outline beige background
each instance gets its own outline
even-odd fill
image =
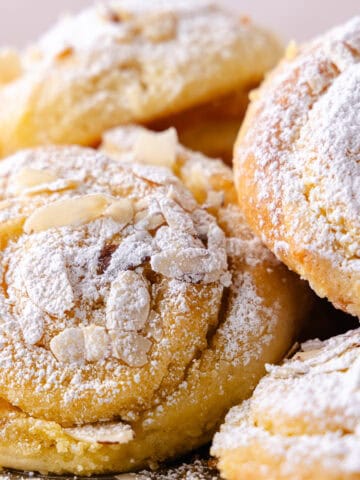
[[[286,40],[293,39],[304,40],[313,36],[332,26],[345,20],[356,14],[360,14],[360,0],[222,0],[222,3],[230,6],[238,11],[249,15],[259,22],[275,30]],[[75,11],[87,5],[92,4],[93,0],[0,0],[0,45],[2,44],[22,46],[45,30],[63,11]]]

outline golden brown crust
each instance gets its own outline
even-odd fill
[[[231,410],[219,432],[215,437],[212,451],[219,459],[219,467],[224,478],[228,480],[250,479],[312,480],[319,479],[354,480],[360,478],[360,449],[359,444],[360,402],[358,376],[359,372],[359,350],[360,330],[358,329],[322,342],[316,340],[305,343],[296,355],[279,367],[268,366],[268,375],[262,379],[249,400]]]
[[[8,72],[2,76],[10,80],[0,87],[0,155],[4,156],[20,148],[51,143],[93,145],[99,141],[103,131],[114,126],[131,122],[146,123],[168,116],[246,88],[260,81],[266,71],[273,66],[281,53],[279,42],[272,34],[226,11],[207,0],[194,3],[180,0],[173,1],[170,6],[165,2],[155,1],[144,3],[137,0],[115,0],[107,4],[89,8],[77,16],[65,18],[16,61],[20,65],[16,75]],[[0,56],[0,83],[2,69]]]
[[[326,296],[337,307],[354,315],[360,316],[359,289],[360,282],[359,257],[359,197],[357,185],[359,173],[357,138],[354,129],[357,123],[360,101],[358,86],[360,50],[360,18],[355,18],[348,23],[315,40],[297,51],[292,48],[288,55],[255,94],[235,147],[235,174],[240,203],[249,223],[274,253],[292,269],[308,280],[315,291],[322,297]]]
[[[156,135],[137,127],[124,129],[114,160],[96,152],[78,147],[57,147],[20,152],[0,164],[0,190],[4,199],[0,222],[14,216],[26,217],[23,226],[1,252],[3,307],[2,318],[9,320],[0,325],[2,345],[0,357],[1,394],[9,403],[4,402],[0,438],[0,463],[7,467],[85,474],[130,470],[183,453],[208,441],[229,407],[249,396],[264,371],[264,363],[279,361],[292,343],[310,303],[308,288],[275,259],[248,228],[236,204],[230,169],[220,162],[209,160],[178,145],[172,131]],[[196,182],[197,177],[186,173],[202,169],[207,183]],[[133,240],[134,229],[142,235],[129,251],[125,246]],[[173,166],[169,168],[151,165],[160,160]],[[38,356],[42,363],[33,364]]]

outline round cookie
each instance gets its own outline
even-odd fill
[[[229,407],[248,397],[263,374],[265,362],[278,362],[292,344],[310,303],[308,288],[274,258],[246,226],[236,205],[230,170],[218,162],[217,176],[224,172],[225,194],[219,203],[220,192],[206,193],[204,185],[192,189],[199,197],[198,202],[170,168],[150,165],[151,138],[163,144],[155,158],[182,163],[183,173],[192,162],[211,171],[212,161],[177,146],[172,131],[137,139],[128,128],[127,146],[117,159],[112,159],[99,152],[79,147],[51,147],[19,152],[0,163],[0,226],[8,234],[1,246],[0,394],[2,398],[0,430],[0,465],[13,468],[85,475],[115,471],[130,471],[188,451],[210,440]],[[135,155],[149,165],[130,162]]]
[[[268,366],[268,375],[261,380],[250,399],[230,411],[219,433],[215,435],[211,453],[219,458],[219,465],[223,478],[230,480],[240,479],[249,480],[275,478],[281,480],[354,480],[360,478],[360,387],[359,383],[360,363],[360,328],[322,342],[318,340],[309,341],[303,344],[300,352],[280,366]]]
[[[360,253],[359,192],[360,165],[358,134],[360,99],[360,17],[357,17],[299,49],[291,46],[287,56],[269,77],[254,97],[235,146],[235,176],[241,207],[253,229],[282,261],[308,281],[320,297],[326,296],[336,307],[356,316],[360,315]]]
[[[249,20],[228,12],[212,1],[202,0],[195,2],[184,0],[142,2],[138,0],[115,0],[102,5],[91,7],[76,15],[64,18],[22,55],[8,50],[0,53],[0,157],[21,148],[47,144],[67,144],[96,145],[103,131],[117,125],[132,122],[148,123],[168,116],[170,123],[174,114],[190,109],[189,119],[194,118],[192,108],[219,100],[220,105],[212,108],[215,114],[225,108],[228,94],[239,94],[242,98],[252,86],[258,84],[266,71],[276,63],[282,50],[274,35],[252,24]],[[237,112],[239,125],[244,106]],[[196,136],[192,134],[191,146],[196,146]],[[229,147],[228,139],[224,138],[225,149]]]

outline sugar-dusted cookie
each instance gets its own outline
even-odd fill
[[[223,478],[230,480],[266,480],[270,479],[289,480],[354,480],[360,477],[360,328],[322,342],[318,340],[309,341],[303,344],[301,350],[291,359],[286,361],[280,366],[269,366],[267,375],[260,382],[251,398],[229,412],[219,433],[215,437],[211,452],[219,458],[219,465]]]
[[[235,175],[241,207],[250,225],[276,255],[309,282],[319,296],[327,297],[336,307],[360,317],[360,209],[360,146],[358,133],[360,120],[360,17],[355,17],[347,23],[334,29],[299,49],[291,46],[287,56],[269,77],[254,97],[235,147]]]
[[[202,137],[207,136],[213,155],[226,150],[228,158],[235,138],[234,122],[240,125],[249,89],[258,84],[267,70],[275,64],[281,54],[282,49],[275,35],[255,25],[248,19],[228,11],[210,0],[154,0],[146,2],[139,0],[114,0],[96,6],[92,6],[76,15],[65,17],[25,52],[17,54],[10,50],[0,51],[0,156],[4,156],[20,148],[53,143],[91,145],[98,143],[104,130],[120,124],[134,122],[149,123],[161,118],[169,125],[175,123],[183,134],[182,138],[193,147],[202,148],[205,138],[198,139],[199,125],[194,125],[193,119],[199,105],[200,111],[211,112],[212,124],[208,125],[209,115],[203,116]],[[225,119],[221,134],[214,127],[214,118]],[[177,121],[172,116],[189,110],[187,120]]]
[[[233,200],[230,169],[214,162],[226,173],[222,198],[215,191],[205,196],[205,187],[198,188],[198,202],[184,182],[163,164],[180,161],[204,169],[205,179],[212,168],[212,161],[177,146],[176,138],[171,132],[137,138],[127,134],[127,150],[112,159],[99,152],[79,147],[50,147],[20,152],[0,163],[0,227],[3,231],[0,258],[2,280],[0,291],[0,395],[3,399],[0,429],[0,465],[21,469],[84,474],[132,470],[187,451],[209,441],[229,407],[248,397],[264,372],[264,363],[279,361],[292,344],[309,305],[309,292],[304,283],[286,269],[250,232]],[[153,166],[155,157],[163,165]],[[134,155],[140,163],[129,161]]]

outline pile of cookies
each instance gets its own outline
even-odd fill
[[[8,48],[0,49],[0,275],[0,466],[7,468],[45,473],[84,475],[131,472],[153,467],[212,442],[211,451],[224,479],[360,479],[360,331],[357,318],[360,314],[360,136],[360,21],[359,17],[302,47],[290,46],[286,52],[275,35],[207,0],[112,0],[63,19],[33,45],[21,53]],[[326,297],[339,311],[319,299]]]

